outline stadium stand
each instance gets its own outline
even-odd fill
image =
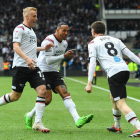
[[[22,9],[28,6],[35,6],[38,10],[38,20],[34,27],[34,31],[36,32],[38,40],[37,41],[39,47],[43,39],[48,35],[54,32],[58,23],[63,21],[69,24],[70,30],[69,34],[67,39],[69,44],[68,49],[76,48],[77,51],[72,60],[68,59],[64,60],[67,64],[67,69],[76,69],[85,70],[88,62],[87,46],[88,42],[92,39],[91,35],[90,28],[91,23],[97,20],[101,20],[107,25],[107,29],[106,34],[116,37],[120,38],[127,45],[130,50],[133,45],[133,48],[138,48],[140,44],[134,39],[137,37],[136,33],[138,32],[140,25],[138,13],[140,13],[140,4],[138,0],[131,1],[131,0],[88,0],[66,1],[68,0],[48,0],[47,2],[44,0],[14,0],[12,1],[6,0],[1,1],[0,8],[0,55],[1,58],[0,65],[1,66],[2,60],[8,60],[12,66],[13,54],[14,52],[12,48],[12,34],[15,27],[23,21],[22,13]],[[63,60],[60,68],[63,69]],[[0,66],[0,70],[2,69]],[[78,65],[75,64],[78,63]]]
[[[52,34],[56,28],[57,24],[62,21],[68,23],[70,30],[70,32],[68,36],[68,41],[69,45],[68,49],[75,48],[78,50],[79,45],[80,46],[82,47],[80,51],[78,51],[78,53],[82,52],[81,55],[82,58],[87,61],[84,56],[84,53],[87,52],[87,46],[88,42],[93,38],[91,38],[90,25],[92,22],[97,20],[98,12],[98,11],[95,6],[96,2],[96,0],[80,0],[76,1],[58,0],[48,0],[47,2],[44,0],[12,0],[14,1],[4,0],[6,1],[1,1],[0,8],[0,25],[1,23],[0,30],[0,56],[1,56],[8,61],[12,61],[13,56],[12,41],[12,33],[15,27],[23,21],[22,15],[22,9],[28,6],[32,6],[37,8],[38,12],[38,21],[35,26],[34,29],[37,35],[38,40],[37,41],[40,47],[41,43],[48,34]],[[80,64],[80,69],[82,69],[82,64]],[[80,63],[82,60],[81,58]]]

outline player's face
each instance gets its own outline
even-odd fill
[[[58,30],[58,32],[61,39],[62,37],[62,40],[66,40],[66,39],[68,35],[69,27],[66,25],[62,25]]]
[[[35,23],[38,19],[37,20],[37,15],[36,11],[32,10],[31,10],[29,14],[27,19],[28,21],[29,26],[32,27],[33,27]]]

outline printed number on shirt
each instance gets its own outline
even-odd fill
[[[112,42],[109,42],[105,43],[105,48],[107,49],[107,53],[111,56],[116,56],[118,53],[116,49],[114,48],[114,44]]]

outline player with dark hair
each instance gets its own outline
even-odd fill
[[[46,97],[45,102],[46,105],[50,104],[50,103],[52,99],[52,90],[54,93],[58,93],[61,96],[65,106],[68,109],[74,120],[76,125],[76,127],[80,128],[81,127],[85,124],[90,122],[92,120],[93,116],[92,114],[89,115],[84,117],[80,117],[77,112],[75,104],[72,99],[70,94],[67,90],[66,84],[65,83],[58,70],[61,60],[65,58],[69,58],[72,57],[73,53],[74,50],[75,52],[75,49],[69,50],[65,53],[65,52],[67,48],[68,44],[66,40],[68,34],[69,28],[67,24],[63,22],[62,22],[58,24],[57,29],[55,33],[50,35],[45,38],[41,45],[41,47],[43,47],[50,43],[54,43],[54,47],[51,47],[49,50],[45,51],[41,51],[38,57],[38,62],[37,64],[43,73],[45,78],[46,83],[47,93]],[[27,129],[31,129],[32,127],[32,119],[36,111],[36,107],[34,107],[33,110],[25,115],[26,127]]]
[[[140,122],[137,117],[135,113],[133,111],[126,103],[127,94],[126,91],[126,86],[125,86],[129,78],[129,70],[127,65],[123,59],[122,57],[122,53],[129,57],[132,61],[140,65],[140,59],[129,50],[122,42],[122,41],[116,38],[109,36],[104,36],[105,30],[105,26],[103,22],[97,21],[91,25],[91,32],[94,39],[88,44],[88,48],[90,60],[88,80],[88,83],[85,89],[88,93],[92,93],[92,79],[95,71],[96,65],[96,58],[97,58],[99,62],[106,72],[107,73],[108,81],[111,93],[110,95],[113,106],[113,114],[115,123],[112,127],[108,127],[107,130],[110,131],[118,133],[122,132],[122,130],[120,126],[121,113],[124,115],[126,120],[135,127],[136,127],[137,130],[132,133],[134,134],[127,136],[130,137],[140,137]]]

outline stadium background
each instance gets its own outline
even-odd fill
[[[73,0],[69,1],[65,0],[15,0],[9,1],[9,0],[0,1],[0,76],[4,75],[3,72],[3,61],[9,61],[9,69],[11,72],[12,61],[13,63],[13,57],[14,53],[12,43],[12,34],[15,27],[23,21],[22,11],[25,7],[29,6],[33,6],[37,8],[38,12],[38,20],[35,25],[34,30],[37,36],[37,43],[39,47],[46,36],[55,32],[56,26],[61,21],[65,22],[69,25],[70,31],[67,39],[68,41],[68,49],[76,49],[74,56],[70,59],[63,59],[60,66],[60,70],[63,74],[64,63],[66,66],[68,76],[83,76],[87,75],[87,65],[89,61],[88,54],[88,49],[87,51],[88,44],[92,39],[90,28],[91,23],[98,20],[102,21],[107,25],[106,34],[116,37],[120,39],[124,42],[127,47],[135,53],[138,54],[140,50],[140,23],[139,19],[140,9],[140,4],[139,0],[133,0],[135,1],[127,0],[79,0],[75,1]],[[101,71],[96,73],[98,75],[105,75],[101,67]],[[129,59],[124,55],[124,59],[129,63]]]
[[[63,61],[65,61],[67,65],[67,75],[74,75],[74,77],[64,77],[67,87],[76,105],[76,107],[80,116],[93,113],[94,117],[91,122],[80,129],[76,128],[73,120],[63,103],[61,98],[57,95],[53,93],[53,100],[51,104],[45,108],[43,119],[43,122],[46,127],[50,128],[51,132],[47,135],[34,131],[29,131],[25,129],[24,115],[33,108],[36,98],[35,90],[31,89],[29,83],[27,83],[23,94],[20,101],[1,107],[0,124],[0,140],[42,140],[46,139],[51,140],[126,140],[128,135],[132,134],[135,129],[125,119],[122,115],[121,124],[123,132],[122,134],[108,133],[106,127],[110,126],[114,123],[112,113],[112,105],[110,100],[108,83],[106,76],[98,76],[98,75],[104,75],[104,71],[100,71],[97,73],[97,85],[92,88],[93,92],[91,94],[87,94],[84,89],[87,82],[87,71],[86,69],[88,61],[87,43],[92,39],[90,29],[91,23],[97,20],[103,21],[107,27],[106,34],[120,38],[125,43],[127,47],[135,53],[138,54],[140,47],[140,23],[139,18],[140,9],[140,4],[138,0],[68,0],[0,0],[0,74],[0,96],[11,91],[12,76],[4,77],[3,74],[3,61],[6,60],[12,65],[13,57],[12,34],[15,27],[23,21],[22,9],[28,6],[35,6],[38,10],[38,21],[34,28],[38,38],[38,46],[40,46],[41,41],[49,34],[53,34],[57,24],[62,21],[68,23],[70,30],[68,37],[69,46],[68,49],[75,48],[77,50],[74,56],[75,63],[79,67],[72,66],[68,67],[69,59],[62,61],[60,69],[61,69],[63,75]],[[138,83],[133,86],[127,86],[127,91],[128,95],[127,102],[130,107],[132,107],[138,118],[140,118],[139,107],[140,100],[139,89],[140,83],[131,77],[127,83]],[[129,62],[129,60],[125,55],[123,59]]]

